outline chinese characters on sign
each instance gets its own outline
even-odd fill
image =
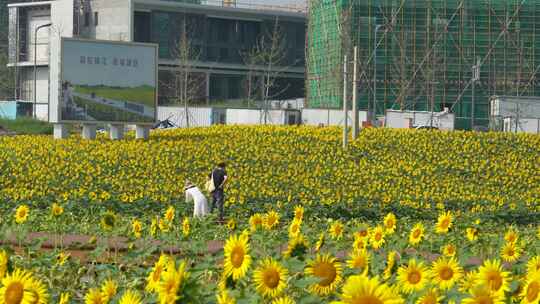
[[[112,65],[115,66],[121,66],[137,68],[138,66],[138,59],[132,58],[121,58],[115,57],[111,59],[113,60],[108,60],[111,58],[104,57],[82,56],[80,56],[80,62],[81,64],[92,65],[104,65],[104,66],[108,65],[108,63],[112,61]]]

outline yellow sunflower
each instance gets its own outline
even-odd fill
[[[463,269],[459,265],[458,261],[454,257],[450,258],[442,257],[435,261],[432,266],[430,272],[433,283],[437,285],[440,289],[445,290],[452,288],[463,276]]]
[[[175,208],[173,206],[169,206],[165,213],[164,217],[169,223],[173,222],[175,215]]]
[[[227,228],[232,231],[236,229],[237,224],[235,220],[232,218],[230,218],[227,222]]]
[[[228,289],[235,289],[237,281],[234,280],[231,275],[224,272],[222,272],[219,280],[218,287],[219,291],[225,291]]]
[[[294,219],[300,221],[302,221],[304,214],[304,207],[300,205],[296,205],[294,211]]]
[[[540,273],[537,272],[527,278],[525,285],[522,290],[520,296],[522,300],[521,303],[524,304],[538,304],[540,301]]]
[[[30,210],[28,206],[26,205],[19,205],[21,206],[17,207],[15,214],[15,221],[17,224],[21,224],[27,221],[29,214]]]
[[[470,296],[462,300],[462,304],[504,304],[504,293],[500,293],[494,292],[487,287],[483,285],[477,285],[470,291]]]
[[[182,232],[185,237],[189,236],[190,232],[190,222],[188,217],[184,217],[182,224]]]
[[[288,296],[284,296],[273,300],[271,304],[295,304],[295,301],[289,297]]]
[[[158,220],[154,218],[155,219],[152,219],[150,227],[150,234],[153,238],[154,237],[157,235],[159,225],[158,224]]]
[[[124,293],[119,301],[119,304],[140,304],[142,303],[142,299],[140,294],[136,291],[129,289]]]
[[[53,203],[51,207],[51,214],[53,217],[57,217],[64,213],[64,208],[58,204],[57,203]]]
[[[353,250],[359,250],[364,249],[367,247],[369,240],[369,233],[368,228],[366,228],[361,230],[354,233]]]
[[[362,250],[367,248],[368,242],[369,240],[365,238],[357,238],[355,237],[352,247],[353,249],[353,251]]]
[[[452,212],[447,211],[440,214],[436,225],[436,233],[442,234],[443,233],[447,233],[452,226],[453,222],[453,217],[451,213]]]
[[[142,234],[142,222],[136,219],[135,218],[132,222],[132,232],[135,237],[136,238],[140,238]]]
[[[9,257],[6,251],[2,250],[0,250],[0,279],[4,277],[7,271],[9,261]]]
[[[356,239],[357,238],[368,239],[369,237],[369,233],[370,229],[368,225],[364,224],[362,224],[358,229],[358,231],[354,234]]]
[[[68,260],[70,256],[70,254],[63,251],[62,251],[58,253],[56,257],[56,264],[61,266],[65,264]]]
[[[478,238],[478,229],[476,228],[467,228],[466,231],[466,236],[469,241],[473,242],[477,240]]]
[[[452,244],[448,244],[444,246],[443,246],[441,250],[443,255],[447,257],[454,257],[456,254],[456,247]]]
[[[236,300],[226,291],[228,290],[223,290],[217,295],[216,296],[217,300],[217,304],[235,304],[236,302]]]
[[[505,244],[501,250],[501,257],[503,261],[508,262],[514,262],[518,260],[521,255],[522,250],[521,247],[514,242],[512,243],[510,242]]]
[[[167,256],[162,254],[159,259],[155,264],[148,276],[147,279],[146,291],[151,292],[156,292],[159,286],[160,281],[162,273],[169,267],[174,267],[171,259]]]
[[[373,249],[378,249],[382,247],[382,246],[385,242],[385,237],[383,228],[381,226],[377,226],[371,231],[370,236],[370,242],[372,246]]]
[[[516,243],[519,238],[519,234],[518,230],[514,227],[510,227],[508,231],[505,234],[504,239],[509,243]]]
[[[409,235],[409,243],[413,246],[419,244],[424,236],[424,225],[421,223],[416,223]]]
[[[185,283],[189,276],[189,274],[186,270],[186,264],[183,260],[177,268],[173,266],[168,268],[163,272],[161,280],[159,285],[157,289],[160,304],[173,304],[182,299],[182,287]]]
[[[291,223],[288,230],[289,236],[291,238],[295,237],[300,233],[302,221],[295,218]]]
[[[357,270],[366,274],[369,268],[369,264],[370,260],[371,257],[369,252],[365,249],[362,249],[358,250],[354,250],[350,253],[350,257],[348,261],[347,260],[347,265],[349,268]]]
[[[340,301],[336,304],[399,304],[404,303],[404,301],[399,294],[396,289],[389,287],[385,284],[380,283],[377,277],[373,278],[368,278],[367,276],[359,275],[355,275],[348,278],[342,290],[342,294],[340,296]]]
[[[395,215],[392,213],[388,213],[385,217],[383,223],[384,223],[385,233],[388,234],[392,234],[395,232],[396,226],[397,221]]]
[[[540,256],[535,256],[531,258],[530,258],[528,262],[527,263],[527,276],[531,276],[540,271]],[[1,267],[2,267],[0,262],[0,278],[1,276]],[[1,258],[0,257],[0,260],[1,262]]]
[[[390,251],[387,256],[386,265],[386,266],[383,272],[383,278],[386,280],[390,279],[393,273],[393,270],[395,265],[397,253],[396,251]]]
[[[32,304],[36,299],[34,294],[29,290],[29,286],[32,280],[32,274],[24,270],[16,269],[10,274],[6,274],[1,280],[0,297],[0,303],[11,304]]]
[[[263,216],[259,213],[255,213],[250,217],[249,222],[251,231],[255,231],[260,227],[263,225],[264,219],[263,221]]]
[[[405,293],[410,293],[422,290],[429,281],[428,274],[428,269],[422,262],[418,262],[414,259],[410,259],[407,266],[402,266],[398,269],[397,276],[397,281]]]
[[[280,215],[276,212],[272,210],[266,213],[263,220],[263,225],[265,229],[270,230],[271,230],[279,224]]]
[[[33,304],[44,304],[48,303],[49,299],[49,294],[47,288],[44,283],[40,280],[35,278],[31,278],[28,285],[28,289],[33,295]]]
[[[509,281],[510,273],[503,270],[502,266],[499,260],[485,260],[482,266],[478,270],[478,274],[477,278],[478,284],[484,285],[494,292],[506,292],[510,290]]]
[[[108,211],[104,213],[101,220],[101,225],[104,230],[111,230],[115,227],[118,220],[117,221],[117,216],[114,212],[110,211]]]
[[[92,288],[86,293],[85,298],[85,304],[105,304],[106,302],[99,288]]]
[[[470,293],[471,291],[477,284],[478,273],[475,271],[468,271],[463,277],[459,285],[460,285],[459,290],[464,293]]]
[[[101,286],[101,291],[105,302],[107,302],[111,300],[116,294],[117,293],[118,285],[113,279],[107,279]]]
[[[323,245],[324,245],[325,241],[325,234],[323,233],[321,233],[315,245],[315,252],[319,252]]]
[[[339,220],[335,220],[331,225],[329,229],[329,233],[331,237],[335,240],[339,240],[342,238],[344,230],[344,226]]]
[[[163,232],[169,232],[171,225],[169,221],[168,223],[165,219],[161,218],[160,218],[158,222],[158,226],[160,231]]]
[[[238,236],[232,235],[226,242],[224,248],[224,270],[227,274],[231,274],[234,280],[237,280],[245,276],[251,264],[251,257],[249,254],[249,246],[247,237]]]
[[[64,292],[60,294],[59,303],[60,304],[68,304],[70,299],[70,293],[66,292]]]
[[[299,234],[294,237],[290,238],[287,249],[284,253],[284,257],[289,258],[294,257],[298,257],[300,258],[307,253],[309,246],[308,242],[307,241],[302,234]]]
[[[416,302],[416,304],[439,304],[445,298],[439,292],[436,288],[432,288],[426,291]]]
[[[309,262],[307,267],[305,273],[319,279],[319,282],[313,284],[309,287],[310,291],[321,296],[326,296],[334,292],[342,280],[342,268],[341,263],[338,262],[337,258],[330,256],[329,254],[323,255],[318,254],[315,259]]]
[[[286,286],[288,271],[277,262],[270,258],[266,258],[260,262],[259,266],[254,272],[254,281],[256,289],[262,296],[267,297],[274,298],[281,294],[285,290]]]

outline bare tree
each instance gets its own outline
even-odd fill
[[[201,91],[205,89],[206,83],[200,73],[195,72],[195,62],[199,60],[200,56],[200,50],[194,46],[193,40],[189,37],[189,33],[194,29],[189,28],[194,25],[190,25],[184,17],[180,35],[177,44],[172,53],[175,62],[175,66],[172,71],[173,75],[173,82],[165,84],[172,93],[175,104],[183,105],[184,109],[184,118],[186,123],[186,127],[192,126],[189,110],[189,106],[202,97]]]
[[[248,95],[253,96],[255,86],[256,88],[260,82],[263,116],[262,120],[264,124],[268,123],[268,113],[270,105],[270,100],[275,97],[280,95],[288,89],[288,86],[283,87],[276,91],[278,78],[291,66],[287,61],[287,43],[286,38],[278,17],[276,17],[272,27],[267,29],[259,38],[255,46],[248,54],[246,61],[251,71],[248,76],[252,79],[248,81]],[[259,77],[255,77],[254,70],[258,70]]]

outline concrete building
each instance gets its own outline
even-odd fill
[[[263,93],[262,76],[271,72],[275,81],[267,96],[279,101],[304,97],[305,57],[305,13],[298,9],[279,7],[239,6],[233,1],[214,1],[110,0],[54,0],[52,1],[22,2],[9,4],[9,62],[16,72],[16,99],[33,101],[35,93],[37,104],[37,117],[47,120],[49,99],[57,95],[49,93],[58,90],[58,84],[50,83],[50,74],[59,72],[59,58],[50,54],[58,54],[60,37],[78,37],[88,39],[127,41],[155,43],[159,45],[159,105],[169,105],[178,100],[178,91],[175,86],[178,67],[187,64],[178,59],[180,40],[185,37],[195,55],[188,62],[190,81],[197,86],[190,94],[190,105],[205,105],[254,106]],[[250,64],[249,51],[256,47],[261,38],[272,33],[278,22],[282,54],[278,65]]]

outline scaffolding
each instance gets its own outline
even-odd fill
[[[540,0],[474,0],[311,0],[308,7],[309,22],[307,70],[307,87],[308,105],[313,108],[341,108],[343,81],[342,64],[344,55],[350,55],[354,45],[359,47],[358,104],[360,109],[370,111],[377,115],[384,115],[386,109],[439,112],[447,109],[456,114],[456,127],[462,130],[489,126],[489,98],[495,95],[532,96],[540,94],[540,37]]]

